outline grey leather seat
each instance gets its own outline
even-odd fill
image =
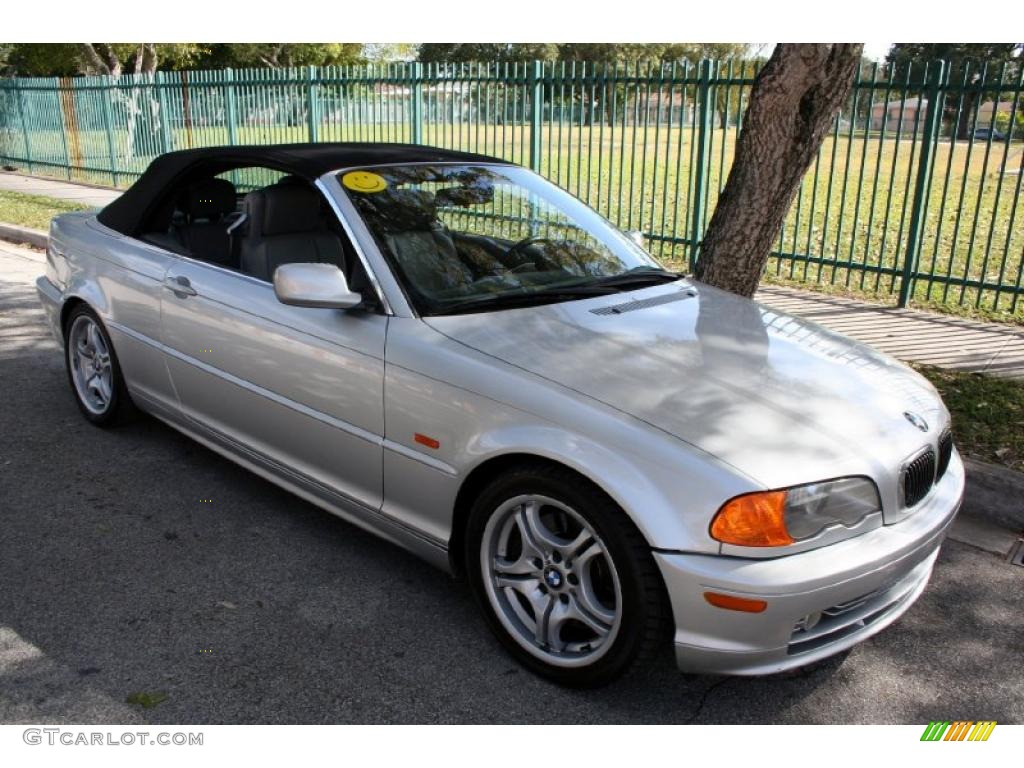
[[[360,209],[375,222],[378,233],[411,284],[421,291],[432,294],[466,286],[474,280],[473,272],[461,259],[452,238],[438,219],[434,195],[428,192],[412,189],[394,189],[380,194],[360,196],[357,200]]]
[[[272,281],[274,272],[281,264],[301,262],[332,263],[346,271],[344,247],[339,237],[329,229],[322,213],[320,195],[313,189],[301,184],[290,183],[275,185],[251,192],[246,196],[243,207],[246,218],[247,233],[241,241],[241,271],[263,280]]]
[[[231,216],[236,213],[237,199],[235,186],[225,179],[209,178],[189,186],[178,201],[178,208],[184,216],[184,221],[174,226],[172,231],[186,253],[198,259],[221,265],[233,265],[231,238],[228,230],[232,223]],[[170,239],[165,247],[171,247]]]

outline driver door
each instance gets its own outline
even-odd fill
[[[323,487],[372,510],[382,507],[384,344],[388,317],[368,311],[293,307],[279,303],[270,282],[181,256],[168,269],[162,297],[162,332],[171,379],[184,415],[209,437],[241,455],[318,488]]]

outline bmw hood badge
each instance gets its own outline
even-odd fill
[[[929,428],[927,421],[922,417],[914,412],[906,411],[903,415],[909,422],[923,432],[927,432]]]

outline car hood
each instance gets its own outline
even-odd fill
[[[892,479],[900,463],[932,441],[949,417],[936,391],[924,378],[897,361],[812,323],[703,284],[683,281],[622,294],[505,311],[425,318],[432,327],[456,341],[601,402],[710,453],[766,487],[781,487],[853,473]],[[907,419],[905,412],[917,414],[929,424],[927,436]]]

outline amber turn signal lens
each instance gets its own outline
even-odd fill
[[[748,494],[734,498],[725,504],[716,515],[711,526],[711,534],[713,538],[724,543],[742,546],[757,547],[783,546],[791,544],[794,540],[787,531],[784,518],[786,491],[768,491]]]
[[[418,433],[414,433],[414,438],[415,442],[432,449],[438,449],[440,445],[439,441],[434,438]]]
[[[745,612],[758,613],[762,612],[766,609],[767,605],[766,601],[742,598],[734,596],[710,592],[705,592],[704,597],[707,602],[713,606],[725,609]]]

